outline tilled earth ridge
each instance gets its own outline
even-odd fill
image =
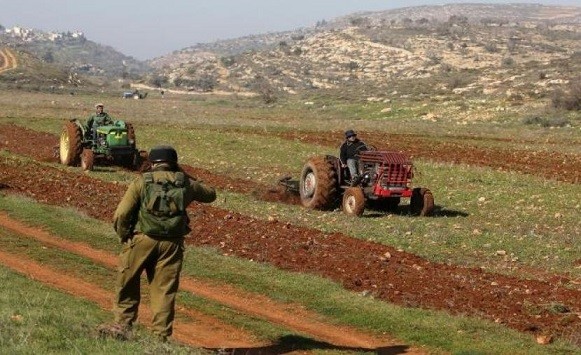
[[[195,230],[187,243],[194,245],[208,245],[223,249],[224,253],[275,265],[283,269],[320,275],[338,282],[348,289],[370,294],[379,299],[406,306],[445,310],[453,314],[472,315],[502,323],[519,331],[567,336],[581,334],[581,291],[568,289],[561,284],[567,281],[562,275],[548,281],[525,280],[484,272],[480,270],[433,263],[409,253],[399,251],[387,246],[355,239],[338,233],[329,234],[276,221],[263,221],[210,206],[196,205],[191,210]],[[18,192],[45,203],[76,207],[101,220],[110,221],[115,207],[125,189],[122,185],[99,181],[81,173],[68,173],[55,168],[45,167],[33,162],[23,166],[6,158],[0,164],[0,186],[6,190]],[[1,147],[17,153],[30,156],[37,160],[54,161],[51,151],[31,149],[27,152],[18,148],[18,142],[35,141],[38,147],[51,147],[56,144],[56,137],[0,126],[0,136],[7,137],[7,132],[23,132],[24,137],[10,136],[10,141],[3,138]],[[237,181],[195,169],[193,174],[218,187],[238,191],[237,184],[248,185],[247,181]],[[539,313],[530,311],[530,306],[541,306],[549,304],[563,304],[569,306],[571,313],[556,313],[546,309]],[[392,254],[390,259],[382,257],[387,253]],[[99,201],[90,204],[85,201]]]
[[[553,151],[540,153],[535,151],[518,150],[498,148],[483,148],[470,142],[477,139],[473,137],[454,137],[452,141],[428,139],[419,135],[392,134],[362,131],[358,133],[366,143],[379,149],[401,151],[407,154],[412,158],[422,158],[438,162],[443,162],[491,167],[500,170],[518,172],[538,176],[549,179],[572,183],[581,183],[581,156]],[[264,134],[275,135],[288,140],[295,140],[330,147],[339,147],[344,132],[336,132],[324,135],[318,132],[279,132],[265,133],[260,131],[255,134]],[[497,142],[523,142],[518,140],[498,139],[487,139],[482,139]]]

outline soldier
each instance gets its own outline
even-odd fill
[[[172,333],[175,310],[175,299],[178,289],[184,249],[184,237],[191,231],[186,208],[193,201],[209,203],[216,199],[215,189],[186,175],[178,165],[177,152],[170,146],[157,146],[150,150],[149,159],[152,165],[151,171],[145,173],[130,184],[114,214],[114,228],[124,246],[120,255],[120,266],[117,281],[117,291],[114,310],[115,324],[108,326],[104,326],[99,329],[101,334],[126,339],[133,323],[137,320],[140,299],[140,277],[145,269],[150,289],[153,333],[164,342]]]
[[[358,160],[358,156],[359,152],[368,150],[368,149],[365,143],[357,138],[357,134],[352,130],[347,130],[345,133],[345,140],[342,144],[340,148],[340,158],[341,164],[343,168],[347,167],[349,169],[351,181],[351,185],[354,186],[358,184],[360,179],[359,173]]]

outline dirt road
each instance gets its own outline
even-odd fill
[[[11,49],[7,48],[0,48],[0,74],[9,70],[10,70],[14,69],[18,67],[18,62],[16,57]]]

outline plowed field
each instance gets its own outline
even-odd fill
[[[454,314],[480,317],[504,324],[520,331],[538,334],[568,335],[581,332],[581,291],[562,287],[563,275],[548,275],[541,280],[526,280],[490,273],[477,269],[434,263],[414,255],[387,246],[355,239],[339,233],[326,233],[273,220],[269,221],[259,220],[211,206],[194,205],[190,211],[196,227],[187,243],[198,246],[207,245],[223,249],[225,253],[274,265],[282,269],[319,275],[337,281],[347,289],[359,292],[371,292],[378,299],[405,306],[442,310]],[[4,158],[0,163],[0,187],[6,193],[21,193],[43,203],[78,208],[95,218],[110,222],[115,207],[126,187],[97,180],[81,173],[70,173],[33,162],[23,165]],[[417,155],[430,149],[430,155],[434,160],[459,161],[470,164],[491,166],[542,175],[559,170],[564,181],[574,182],[578,180],[581,169],[578,157],[568,158],[555,154],[544,159],[531,159],[523,152],[487,151],[477,155],[477,150],[468,146],[458,146],[426,144],[416,138]],[[0,129],[0,148],[41,161],[57,162],[50,148],[57,144],[58,137],[4,125]],[[269,186],[251,185],[246,181],[239,181],[191,167],[184,167],[193,175],[220,189],[228,189],[245,193],[252,192],[274,199],[285,199],[285,195],[269,192]],[[535,314],[526,311],[524,304],[540,305],[551,303],[567,304],[573,312],[566,315],[547,311]],[[34,142],[35,146],[22,146],[18,142]],[[381,138],[370,136],[370,143]],[[564,172],[564,164],[571,168]]]

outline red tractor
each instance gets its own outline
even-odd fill
[[[359,179],[351,182],[348,169],[343,167],[338,158],[330,155],[324,156],[317,156],[310,158],[303,168],[298,182],[290,180],[287,176],[279,181],[289,190],[299,193],[302,205],[308,208],[324,210],[330,210],[341,204],[343,210],[347,215],[361,216],[366,206],[376,209],[391,211],[396,210],[402,198],[410,198],[410,214],[424,216],[432,215],[434,208],[434,199],[432,193],[426,188],[412,187],[413,169],[413,164],[406,155],[398,152],[370,150],[359,152]]]

